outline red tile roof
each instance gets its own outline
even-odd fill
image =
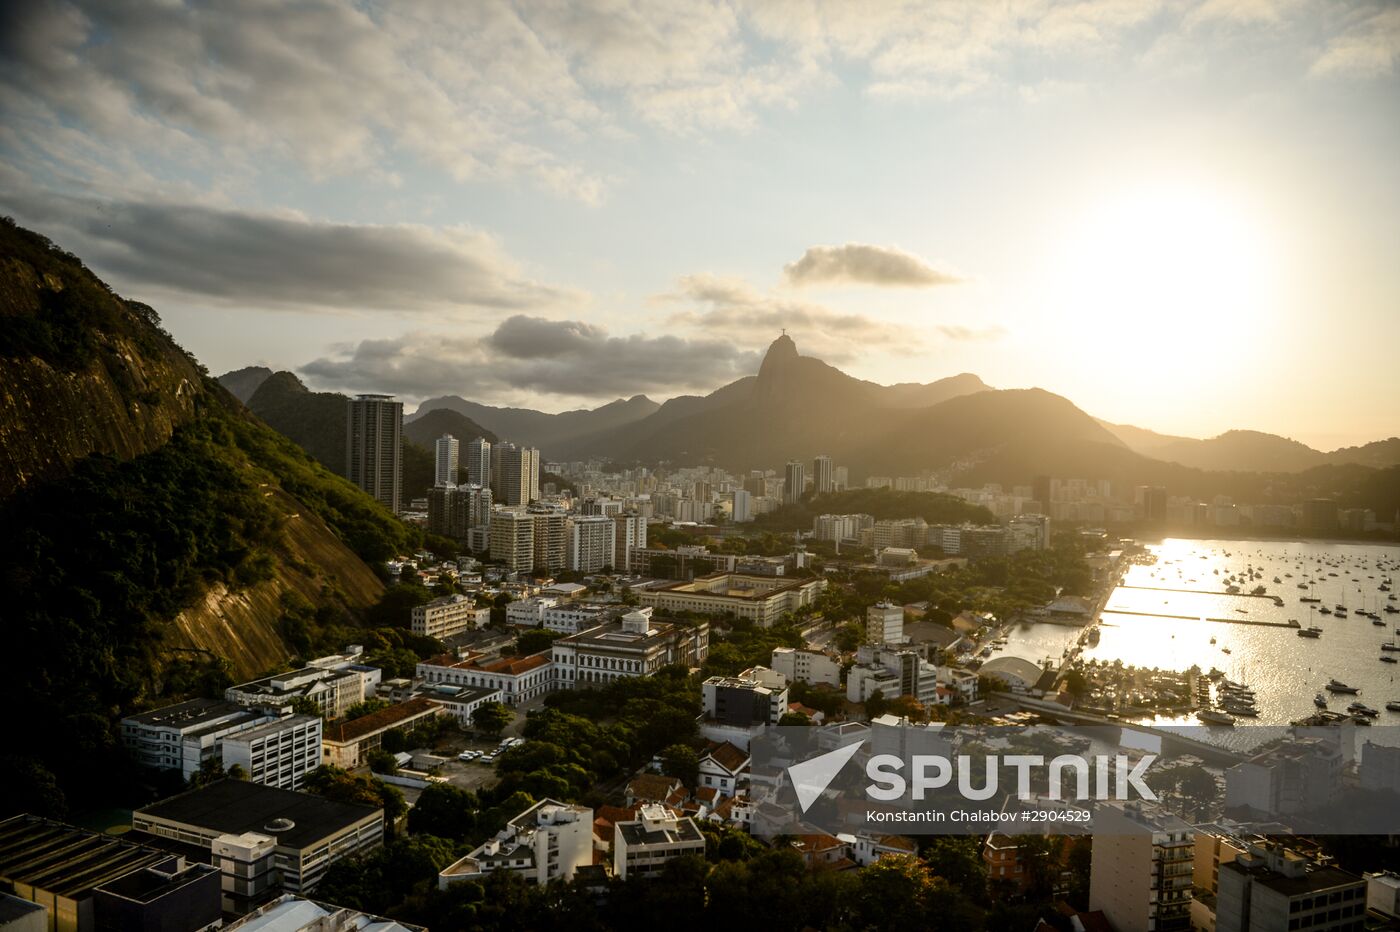
[[[360,739],[377,731],[387,729],[430,710],[441,710],[441,706],[423,697],[415,697],[345,723],[326,726],[323,733],[324,740],[336,743],[346,743]]]

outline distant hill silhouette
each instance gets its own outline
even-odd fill
[[[347,422],[347,398],[340,393],[313,393],[293,373],[282,371],[269,376],[247,401],[248,408],[270,426],[299,445],[320,463],[339,475],[346,471],[345,451]]]
[[[251,366],[225,373],[216,379],[220,384],[246,405],[249,400],[266,379],[273,375],[273,370],[263,366]]]
[[[1362,445],[1324,452],[1285,437],[1253,430],[1233,430],[1206,440],[1165,435],[1129,425],[1101,423],[1135,452],[1167,461],[1208,470],[1262,472],[1299,472],[1324,465],[1355,464],[1376,467],[1400,466],[1400,438],[1395,437]]]
[[[494,443],[498,438],[496,434],[482,427],[465,415],[447,408],[438,408],[404,425],[403,435],[406,440],[430,450],[434,448],[436,441],[445,434],[455,437],[464,448],[467,441],[480,437]]]
[[[405,424],[411,424],[433,411],[445,409],[457,412],[504,440],[540,448],[551,458],[563,457],[562,448],[580,438],[604,432],[644,418],[658,410],[659,405],[644,395],[637,395],[627,399],[619,399],[595,409],[583,409],[551,414],[531,409],[495,407],[468,401],[458,396],[445,396],[422,401],[415,413],[405,418]]]

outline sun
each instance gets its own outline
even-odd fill
[[[1200,349],[1242,338],[1264,323],[1270,311],[1271,291],[1266,234],[1241,207],[1226,197],[1203,189],[1170,185],[1154,185],[1118,194],[1089,205],[1070,225],[1063,252],[1061,306],[1066,317],[1096,331],[1108,340],[1140,340],[1139,347],[1172,351]]]

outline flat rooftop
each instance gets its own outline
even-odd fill
[[[234,715],[248,714],[246,708],[230,701],[205,698],[200,698],[145,712],[126,716],[123,720],[150,727],[193,728],[224,719]]]
[[[280,847],[303,848],[379,813],[375,807],[333,801],[314,795],[231,779],[226,779],[174,796],[138,810],[137,815],[188,825],[219,834],[239,834],[254,832],[275,836]],[[290,821],[291,827],[268,827],[281,820]]]
[[[0,822],[0,880],[12,883],[24,883],[58,895],[76,899],[86,898],[93,888],[137,870],[170,861],[170,854],[160,850],[30,815],[18,815]]]

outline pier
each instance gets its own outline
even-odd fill
[[[1188,620],[1196,620],[1220,623],[1297,629],[1302,626],[1297,620],[1290,620],[1286,622],[1255,620],[1244,617],[1236,618],[1222,617],[1218,618],[1205,616],[1163,613],[1107,608],[1104,613],[1171,619]]]

